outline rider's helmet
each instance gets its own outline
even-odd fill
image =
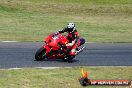
[[[75,28],[75,24],[72,22],[70,23],[68,23],[67,28],[68,28],[68,32],[70,32],[70,33],[74,32]]]

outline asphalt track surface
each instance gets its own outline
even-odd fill
[[[57,59],[42,61],[33,61],[35,60],[34,58],[35,52],[44,44],[41,42],[34,42],[36,43],[30,42],[26,42],[20,43],[22,42],[12,43],[2,43],[1,41],[0,46],[0,69],[11,68],[16,68],[33,67],[64,67],[81,66],[132,66],[132,44],[128,43],[118,43],[114,44],[104,43],[106,44],[100,43],[90,43],[86,44],[86,46],[85,50],[78,55],[72,62],[73,63],[63,62],[63,60],[55,60]]]

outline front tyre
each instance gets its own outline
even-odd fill
[[[44,59],[45,59],[46,53],[44,48],[42,47],[39,49],[38,49],[35,55],[35,57],[36,61],[40,61]]]

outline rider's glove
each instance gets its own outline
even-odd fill
[[[72,43],[68,43],[68,44],[65,45],[67,46],[72,46],[73,44]]]
[[[60,33],[58,32],[53,33],[56,35],[57,35]]]
[[[70,43],[66,44],[66,46],[73,46],[75,44],[75,40]]]

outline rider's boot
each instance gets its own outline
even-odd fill
[[[79,52],[80,49],[78,48],[76,48],[76,52]]]

